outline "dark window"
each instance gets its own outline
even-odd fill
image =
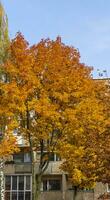
[[[49,156],[49,161],[60,161],[61,160],[60,156],[56,153],[50,153]]]
[[[5,179],[5,200],[31,200],[31,176],[29,175],[13,175],[11,176],[6,176]]]
[[[13,155],[13,159],[15,163],[23,163],[24,161],[24,155],[21,153],[17,154],[15,154]]]
[[[24,176],[19,176],[19,190],[24,190]]]
[[[50,153],[49,156],[49,161],[54,161],[55,160],[54,153]]]
[[[43,191],[52,191],[53,190],[54,191],[61,190],[61,180],[57,179],[59,180],[55,179],[49,179],[47,180],[43,180]]]
[[[25,200],[30,200],[31,198],[31,192],[25,192]]]
[[[18,192],[18,200],[24,200],[24,192]]]
[[[31,162],[31,158],[30,153],[17,153],[19,154],[14,154],[13,157],[14,162],[17,163],[30,163]]]
[[[60,190],[61,188],[61,184],[60,180],[49,180],[49,190]]]
[[[43,180],[43,191],[47,191],[47,180]]]
[[[6,190],[10,190],[11,188],[11,176],[6,176],[5,187]]]
[[[12,190],[17,190],[17,176],[12,176]]]
[[[12,192],[12,200],[17,200],[17,192]]]

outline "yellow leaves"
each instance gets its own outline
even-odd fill
[[[59,91],[61,92],[56,92],[55,91],[54,96],[61,101],[66,102],[64,103],[68,103],[69,97],[70,96],[67,92],[63,92]]]
[[[109,127],[108,111],[109,105],[109,95],[105,95],[105,91],[107,92],[104,86],[91,78],[91,71],[92,69],[83,64],[81,64],[79,60],[80,56],[79,52],[75,48],[67,46],[62,43],[60,38],[57,38],[56,41],[47,40],[43,40],[38,44],[32,47],[30,47],[21,34],[18,34],[15,39],[11,42],[10,49],[10,55],[7,62],[4,65],[3,73],[9,78],[4,82],[6,83],[1,82],[2,93],[0,98],[1,102],[0,114],[2,115],[4,111],[6,112],[4,118],[6,118],[5,124],[7,124],[10,131],[15,127],[18,126],[22,136],[27,139],[31,137],[33,149],[37,149],[41,141],[46,145],[48,140],[48,149],[56,148],[56,143],[58,146],[58,150],[65,161],[63,164],[62,168],[68,172],[73,183],[81,186],[82,187],[94,185],[97,175],[98,164],[102,161],[101,153],[106,151],[108,156],[107,149],[109,145],[110,138],[106,128]],[[11,119],[13,122],[13,116],[18,120],[18,124],[12,124],[6,119]],[[51,146],[49,142],[49,141],[51,141]]]
[[[60,116],[60,113],[56,110],[58,110],[58,106],[56,104],[52,104],[48,96],[46,95],[48,94],[43,93],[39,99],[32,101],[35,103],[34,108],[35,110],[41,118],[41,119],[43,118],[47,120],[48,120],[48,124],[49,122],[49,120],[55,121],[59,121],[58,120]]]
[[[97,177],[96,174],[96,163],[94,162],[97,162],[96,157],[96,156],[93,152],[89,150],[89,146],[88,149],[84,149],[84,147],[82,146],[79,147],[71,144],[72,145],[68,144],[60,149],[63,151],[62,158],[66,159],[65,160],[62,165],[62,169],[63,169],[67,172],[69,172],[69,178],[73,185],[83,188],[92,188],[95,183]]]
[[[75,183],[75,185],[80,185],[83,177],[83,175],[80,170],[79,170],[75,168],[73,170],[72,178],[71,178],[73,183]]]
[[[0,157],[5,158],[9,156],[10,155],[11,155],[15,152],[19,151],[19,149],[16,142],[16,138],[12,135],[8,134],[8,135],[3,137],[3,138],[0,142]]]

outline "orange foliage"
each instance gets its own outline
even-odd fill
[[[62,157],[65,161],[62,167],[65,170],[70,174],[70,178],[73,184],[82,187],[92,187],[98,178],[98,174],[100,174],[104,168],[104,162],[100,154],[104,155],[105,151],[103,147],[104,143],[104,139],[107,134],[106,130],[107,124],[109,124],[107,113],[107,108],[105,104],[106,94],[107,91],[104,84],[93,80],[91,73],[92,69],[84,64],[80,63],[80,55],[77,49],[64,45],[59,37],[54,41],[48,40],[43,40],[36,45],[30,47],[21,34],[19,33],[15,39],[11,43],[9,51],[10,55],[8,60],[5,64],[3,70],[6,81],[1,84],[2,92],[5,96],[0,99],[3,106],[0,111],[1,115],[5,111],[10,118],[14,120],[14,125],[11,127],[17,127],[19,133],[23,135],[30,142],[31,150],[39,149],[41,152],[40,169],[42,172],[47,159],[44,161],[43,153],[47,150],[48,152],[58,150]]]
[[[0,142],[0,157],[4,158],[8,157],[8,156],[13,154],[13,153],[18,151],[18,149],[15,137],[11,136],[6,136],[8,137],[3,137],[3,138]]]

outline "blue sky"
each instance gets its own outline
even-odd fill
[[[90,66],[93,66],[95,69],[94,75],[97,76],[97,69],[100,69],[100,71],[107,70],[108,75],[110,78],[110,0],[1,0],[4,6],[9,20],[9,27],[10,37],[13,38],[19,30],[23,34],[30,44],[38,43],[42,38],[48,38],[55,39],[59,34],[62,38],[62,41],[66,44],[71,45],[79,49],[81,56],[81,62],[83,62]]]

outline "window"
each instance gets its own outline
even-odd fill
[[[24,163],[30,163],[31,161],[31,157],[30,153],[24,153]]]
[[[107,192],[110,192],[110,183],[108,184],[107,185]]]
[[[49,159],[49,161],[56,161],[54,162],[58,161],[61,161],[61,159],[60,155],[54,152],[50,152],[50,153],[45,151],[43,154],[44,158]],[[41,151],[37,152],[38,157],[40,157],[41,153],[39,152]]]
[[[16,163],[23,163],[24,161],[24,155],[21,153],[17,154],[14,154],[13,157],[13,161]]]
[[[20,177],[19,175],[18,188],[20,190],[24,190],[24,176],[22,174]]]
[[[56,153],[50,153],[49,157],[49,161],[60,161],[61,160],[60,156]]]
[[[60,155],[56,153],[55,156],[55,161],[61,161],[61,159]]]
[[[30,153],[25,153],[21,152],[23,153],[14,154],[13,157],[13,161],[16,163],[30,163],[31,161],[31,157]]]
[[[17,190],[17,176],[12,176],[12,190]],[[11,176],[10,177],[11,179]],[[6,177],[6,179],[7,179],[7,178]]]
[[[9,175],[11,176],[6,176],[5,179],[5,200],[31,200],[32,196],[31,198],[31,175]]]
[[[60,190],[61,186],[60,187],[61,183],[60,185],[60,180],[49,180],[49,190]]]
[[[5,181],[5,188],[6,190],[10,190],[11,188],[11,176],[7,176],[6,180]]]
[[[48,180],[43,180],[43,191],[56,191],[61,190],[61,180],[59,179],[46,179]]]
[[[47,151],[47,154],[45,151],[45,155],[49,157],[49,161],[60,161],[61,160],[60,156],[56,153],[52,152],[54,153],[49,153],[49,155]]]

